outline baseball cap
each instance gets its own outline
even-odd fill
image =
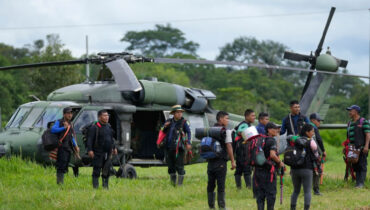
[[[72,112],[72,108],[70,107],[65,107],[63,110],[63,114],[67,113]]]
[[[324,121],[318,113],[312,113],[310,116],[310,120],[313,119],[315,119],[319,121]]]
[[[361,110],[361,108],[357,105],[353,105],[351,106],[346,108],[346,110],[349,110],[347,111],[355,109],[356,111],[360,112]]]

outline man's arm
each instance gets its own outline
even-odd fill
[[[315,129],[315,134],[316,140],[318,144],[318,145],[323,153],[325,152],[324,144],[323,143],[320,133],[318,129]]]
[[[363,151],[366,155],[368,152],[370,141],[370,134],[368,131],[366,134],[366,140],[365,145]]]
[[[284,118],[281,125],[280,134],[281,135],[285,134],[286,130],[285,125],[286,118]]]
[[[229,157],[230,157],[231,163],[231,170],[234,170],[236,168],[235,159],[234,161],[233,151],[231,143],[226,143],[227,152]]]
[[[52,128],[51,129],[51,133],[55,134],[58,133],[59,133],[65,130],[65,127],[61,126],[63,127],[60,127],[60,124],[58,119],[54,124]]]
[[[284,164],[277,155],[277,154],[276,150],[270,150],[270,157],[273,161],[279,165],[279,167],[284,167]]]
[[[88,152],[92,151],[93,147],[93,143],[95,142],[96,136],[96,126],[94,125],[95,126],[91,126],[88,131],[88,135],[86,136],[88,136],[87,143],[87,150]]]
[[[186,142],[186,147],[189,152],[191,149],[191,131],[189,125],[188,126],[188,122],[187,120],[184,124],[183,128],[185,132],[187,137]]]

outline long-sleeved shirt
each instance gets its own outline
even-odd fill
[[[300,114],[296,115],[291,115],[291,117],[293,122],[293,126],[295,134],[295,135],[299,135],[298,130],[298,119],[303,116]],[[289,115],[283,119],[280,132],[281,135],[285,133],[287,130],[286,124],[290,125],[290,122]],[[304,117],[304,121],[305,123],[309,123],[309,121],[307,117]],[[292,133],[288,133],[288,135],[292,135]],[[288,123],[286,122],[287,120],[288,122]]]
[[[165,133],[167,133],[167,138],[166,136],[167,142],[167,147],[172,147],[171,142],[172,141],[174,137],[173,136],[175,132],[174,132],[176,125],[177,124],[182,122],[183,118],[177,121],[173,118],[170,120],[170,124],[169,127],[165,128],[164,129]],[[191,145],[191,131],[189,126],[187,122],[186,122],[184,123],[183,124],[183,128],[182,128],[184,133],[185,133],[187,138],[186,141],[187,144]]]
[[[114,138],[113,140],[114,135],[114,131],[113,130],[109,124],[105,124],[99,123],[99,125],[97,124],[90,127],[88,131],[87,147],[87,151],[93,151],[99,153],[110,153],[115,147]]]
[[[52,128],[51,129],[51,133],[56,134],[58,134],[65,131],[67,129],[62,125],[60,125],[60,120],[57,120],[54,124]],[[74,136],[72,134],[72,144],[75,148],[77,146]]]
[[[257,130],[259,134],[267,135],[266,134],[265,125],[261,123],[259,123],[256,127]]]
[[[321,152],[325,152],[325,150],[322,138],[321,137],[321,136],[317,127],[314,123],[310,122],[310,124],[314,127],[315,137],[314,135],[315,140],[317,143]]]

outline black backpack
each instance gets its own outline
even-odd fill
[[[87,148],[88,134],[89,131],[91,127],[97,124],[97,122],[95,121],[93,122],[92,122],[88,124],[81,128],[81,130],[83,137],[82,137],[85,148]],[[97,143],[99,129],[98,126],[95,126],[96,128],[95,145],[96,147]]]
[[[297,141],[300,140],[300,137],[296,136],[290,136],[292,137],[287,137],[288,146],[284,154],[284,158],[283,162],[287,165],[293,167],[299,167],[304,165],[305,161],[306,153],[307,153],[303,143]]]
[[[265,140],[265,136],[261,135],[259,135],[246,142],[245,154],[246,155],[245,158],[248,165],[257,166],[263,166],[266,162],[267,160],[264,153]]]
[[[58,141],[59,139],[57,134],[55,134],[51,133],[51,128],[55,122],[56,121],[51,121],[53,122],[48,122],[47,126],[47,130],[45,130],[41,137],[42,139],[42,144],[45,151],[51,151],[58,147]]]

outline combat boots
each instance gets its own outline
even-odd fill
[[[264,202],[257,202],[257,209],[260,210],[264,210]]]
[[[172,173],[174,174],[170,174],[170,180],[172,185],[175,186],[176,186],[176,182],[177,176],[176,178],[176,173]]]
[[[310,209],[310,205],[304,205],[304,210],[309,210]]]
[[[218,205],[220,210],[224,210],[226,209],[225,205],[226,207],[225,198],[225,192],[219,192],[217,193],[217,197]]]
[[[241,175],[235,175],[235,181],[237,189],[241,189]]]
[[[109,189],[108,185],[109,183],[109,178],[102,178],[102,187],[105,189]]]
[[[97,189],[99,186],[99,177],[92,177],[92,184],[94,189]]]
[[[179,175],[178,177],[178,181],[177,185],[180,186],[182,186],[184,178],[184,175]]]
[[[296,210],[296,205],[291,205],[290,210]]]
[[[208,204],[210,209],[215,209],[215,196],[216,196],[215,192],[208,192]]]
[[[64,183],[64,174],[62,173],[57,173],[57,184],[60,185]]]

